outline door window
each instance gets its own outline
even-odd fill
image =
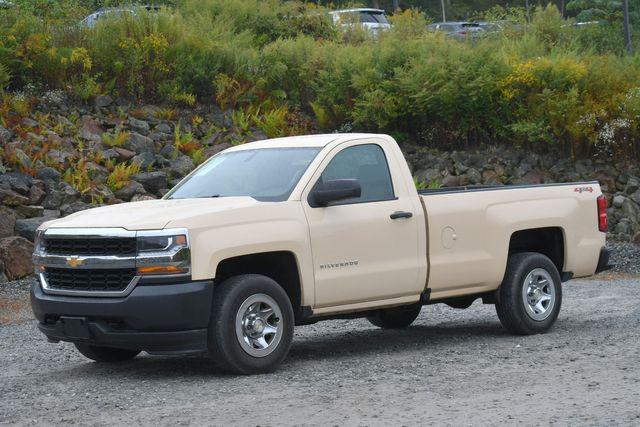
[[[365,144],[346,148],[339,152],[330,162],[320,177],[319,182],[324,182],[337,179],[358,179],[362,192],[360,197],[332,203],[329,205],[338,205],[356,203],[391,200],[395,198],[389,167],[384,153],[381,147],[375,144]]]

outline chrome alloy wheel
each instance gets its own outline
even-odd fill
[[[527,275],[524,281],[522,289],[522,297],[526,311],[529,317],[537,321],[542,321],[549,317],[553,311],[556,299],[556,294],[555,285],[550,273],[544,269],[540,268],[536,268]]]
[[[237,311],[235,323],[236,336],[243,350],[248,354],[255,357],[264,357],[272,353],[277,347],[283,335],[282,313],[280,308],[274,299],[265,294],[254,294],[245,300]]]

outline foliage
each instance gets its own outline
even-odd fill
[[[583,156],[604,152],[619,156],[637,152],[640,135],[636,93],[640,85],[640,56],[623,56],[620,27],[616,17],[603,25],[575,26],[552,5],[535,9],[528,24],[522,7],[491,7],[477,18],[512,21],[517,31],[506,31],[482,39],[459,41],[424,31],[430,17],[414,8],[392,16],[394,28],[374,39],[365,32],[346,32],[332,24],[324,8],[293,1],[265,0],[183,0],[158,12],[137,11],[135,15],[103,19],[91,30],[74,25],[96,2],[68,0],[57,2],[36,1],[41,9],[24,0],[16,8],[0,11],[0,86],[22,95],[3,103],[2,121],[15,127],[30,110],[27,87],[35,92],[58,88],[87,103],[98,94],[162,103],[157,118],[174,119],[176,105],[217,104],[232,121],[220,126],[238,133],[237,143],[258,130],[270,137],[317,131],[353,130],[385,132],[413,139],[421,144],[447,147],[485,143],[500,143]],[[201,162],[203,151],[200,142],[176,126],[175,149]],[[105,145],[119,145],[125,136],[116,133],[105,136]],[[596,0],[574,0],[567,11],[576,14],[578,8]]]
[[[87,164],[84,159],[80,159],[72,168],[67,169],[65,173],[62,176],[63,180],[76,189],[81,193],[85,193],[93,188],[93,184],[89,176],[87,169]]]
[[[115,166],[112,172],[108,175],[106,183],[109,188],[113,191],[116,191],[122,188],[129,182],[129,178],[133,175],[140,172],[140,166],[137,162],[133,162],[128,165],[125,163],[121,163]]]
[[[103,144],[109,147],[123,147],[129,136],[128,132],[124,131],[120,129],[116,129],[113,134],[111,134],[106,132],[102,134]]]

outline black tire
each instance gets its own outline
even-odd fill
[[[495,307],[501,323],[510,333],[525,335],[543,333],[550,329],[557,318],[562,302],[561,278],[556,267],[550,259],[543,254],[531,252],[513,254],[509,257],[504,278],[499,290],[499,297]],[[546,292],[554,297],[548,304],[546,312],[531,314],[523,297],[525,282],[530,273],[534,275],[541,270],[546,271],[552,282],[550,287],[545,286]],[[547,316],[536,319],[531,316]],[[542,283],[549,283],[546,279]]]
[[[292,306],[287,294],[277,282],[265,276],[253,274],[248,274],[230,278],[216,286],[213,299],[211,319],[208,334],[208,345],[210,354],[218,366],[226,372],[240,374],[254,374],[272,372],[286,358],[292,342],[294,327],[294,316]],[[248,343],[241,344],[241,338],[237,335],[236,326],[237,316],[242,316],[239,312],[251,298],[263,298],[264,294],[276,303],[281,313],[281,318],[271,316],[273,322],[276,318],[279,332],[273,335],[268,346],[275,345],[268,354],[260,356],[249,354],[246,348],[252,345]]]
[[[421,309],[421,304],[415,304],[413,305],[379,310],[374,314],[367,316],[367,320],[375,326],[386,329],[399,329],[408,327],[413,323],[420,313]]]
[[[79,343],[74,343],[75,346],[80,353],[86,357],[97,362],[103,362],[110,363],[127,361],[136,357],[141,352],[138,350],[131,350],[97,346]]]

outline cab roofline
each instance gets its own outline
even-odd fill
[[[270,139],[252,142],[232,147],[225,150],[227,152],[253,149],[274,148],[316,147],[322,148],[332,143],[368,138],[390,138],[389,136],[380,134],[362,133],[335,133],[333,134],[325,134],[301,136],[295,136]]]

